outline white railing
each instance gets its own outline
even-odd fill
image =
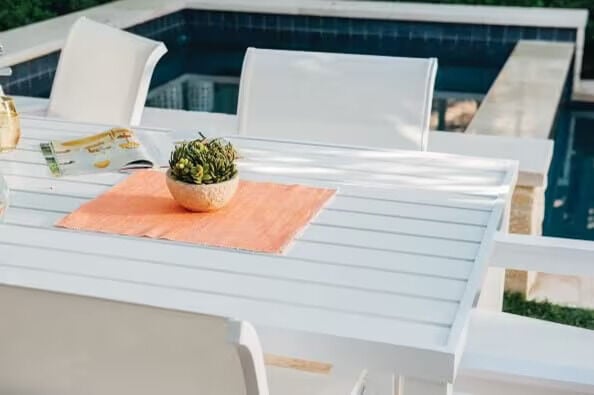
[[[490,264],[491,266],[511,269],[540,272],[554,274],[585,276],[594,276],[594,242],[589,241],[558,238],[520,235],[499,233],[496,237],[495,249]]]

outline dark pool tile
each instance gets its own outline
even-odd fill
[[[336,28],[338,33],[343,34],[348,34],[348,30],[349,20],[347,19],[342,18],[338,18],[336,21]]]
[[[264,15],[260,14],[252,14],[251,17],[251,24],[250,28],[257,30],[261,30],[265,29],[265,20]]]
[[[439,37],[443,34],[443,24],[433,23],[419,23],[415,22],[413,25],[413,30],[416,36],[420,37],[424,36]]]
[[[207,12],[201,11],[197,11],[192,14],[192,16],[191,20],[193,24],[201,25],[205,25],[207,24],[208,16]],[[244,14],[240,14],[238,15],[242,15]]]
[[[474,41],[483,41],[483,42],[487,40],[488,32],[487,26],[483,25],[471,25],[471,40]]]
[[[227,22],[226,17],[227,13],[223,12],[211,12],[210,17],[210,22],[211,26],[223,27],[225,26]]]
[[[415,28],[415,23],[403,22],[402,23],[398,23],[394,25],[394,28],[397,29],[397,33],[400,38],[409,38],[414,34]]]
[[[389,21],[376,21],[375,25],[374,23],[374,27],[376,30],[377,34],[383,36],[387,36],[391,34],[394,29],[395,24]]]
[[[158,20],[152,20],[154,21],[149,21],[144,23],[140,25],[135,26],[128,29],[127,30],[135,34],[141,35],[143,36],[150,37],[154,35],[155,31],[159,30],[158,29],[158,24],[159,26]]]
[[[383,29],[382,24],[378,23],[369,23],[367,27],[367,33],[371,36],[375,37],[375,38],[379,37],[383,35]]]
[[[318,17],[314,16],[311,16],[307,15],[309,16],[302,16],[303,20],[302,26],[305,32],[315,32],[315,28],[317,25],[317,21]]]
[[[4,90],[7,95],[16,95],[19,93],[15,93],[15,86],[16,86],[15,82],[11,81],[7,81],[2,84],[3,91]]]
[[[44,57],[45,59],[46,64],[47,68],[52,70],[56,70],[58,63],[59,63],[60,51],[56,51]]]
[[[264,14],[261,28],[264,30],[271,31],[271,32],[276,31],[277,24],[277,20],[275,15],[273,14]]]
[[[522,27],[512,26],[508,26],[506,30],[505,40],[514,42],[519,41],[522,37],[523,32],[523,28]]]
[[[521,39],[527,39],[531,40],[539,38],[538,37],[538,29],[533,27],[523,27],[521,33]]]
[[[352,35],[361,36],[367,36],[370,34],[372,21],[366,20],[361,20],[353,19],[352,22]]]
[[[336,34],[337,32],[337,19],[339,18],[331,17],[320,17],[319,20],[319,26],[321,30],[328,34]]]
[[[548,28],[539,28],[537,32],[537,39],[544,40],[553,40],[554,38],[554,29]]]
[[[577,36],[577,33],[575,29],[557,29],[556,35],[556,39],[560,41],[575,41]]]
[[[464,38],[466,40],[470,41],[472,37],[474,27],[473,25],[465,24],[458,24],[457,28],[456,26],[456,31],[460,37]]]
[[[504,33],[506,28],[505,26],[497,25],[493,25],[495,26],[491,26],[489,33],[488,39],[491,41],[502,42],[503,40]]]
[[[464,48],[464,49],[467,53],[471,47],[472,43],[473,43],[472,38],[470,35],[460,35],[457,40],[457,44],[460,48]]]
[[[285,21],[286,25],[286,29],[293,31],[300,30],[304,30],[305,28],[306,23],[304,18],[303,17],[290,15],[289,17],[288,15]]]
[[[26,85],[26,82],[20,81],[16,81],[16,82],[10,85],[4,86],[4,88],[9,95],[30,96],[32,96],[32,90],[28,90],[28,85]]]
[[[428,47],[426,48],[431,48],[436,50],[440,48],[442,44],[442,40],[438,38],[433,37],[433,38],[430,37],[424,41],[424,44]],[[433,54],[425,54],[425,56],[430,56],[435,57],[436,55],[432,53]],[[434,50],[430,51],[433,52],[433,51]]]
[[[211,11],[203,11],[202,24],[209,27],[213,25],[213,12]]]
[[[275,29],[279,31],[285,31],[294,30],[294,27],[291,30],[291,26],[294,26],[294,22],[294,17],[290,15],[277,15],[276,18],[276,27]]]
[[[58,65],[54,64],[50,58],[45,56],[34,61],[30,62],[30,70],[32,75],[44,73],[56,68]]]
[[[238,30],[240,26],[240,15],[237,13],[231,13],[226,19],[227,23],[227,27],[234,30]]]
[[[236,26],[239,28],[245,28],[251,25],[251,15],[247,13],[235,13],[235,18],[234,18]]]
[[[184,22],[185,20],[185,14],[182,9],[182,11],[177,12],[167,15],[167,16],[171,22],[172,23],[177,23]]]
[[[15,81],[23,78],[27,76],[31,73],[31,62],[24,62],[26,63],[22,63],[15,65],[11,66],[12,70],[12,75],[6,79],[9,82]],[[3,77],[3,81],[5,80]]]
[[[453,41],[451,40],[457,41],[459,37],[460,34],[456,31],[452,29],[448,28],[445,28],[442,33],[441,36],[435,38],[438,38],[443,41]]]
[[[328,32],[329,30],[327,26],[327,22],[326,19],[328,18],[319,17],[315,17],[312,21],[312,27],[317,31],[324,33]]]

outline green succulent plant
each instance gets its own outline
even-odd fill
[[[177,144],[171,154],[169,162],[171,174],[174,179],[187,183],[196,184],[212,184],[224,182],[234,177],[237,173],[237,168],[234,161],[238,158],[237,152],[231,143],[218,139],[208,139],[200,132],[200,138],[192,141]]]

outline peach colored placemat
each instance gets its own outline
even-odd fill
[[[102,195],[84,205],[58,222],[55,226],[81,230],[165,239],[260,252],[281,253],[296,235],[304,228],[336,191],[299,185],[290,185],[271,183],[240,181],[237,193],[227,207],[212,213],[193,213],[185,210],[174,201],[166,186],[164,173],[156,171],[138,171]]]

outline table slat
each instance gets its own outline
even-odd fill
[[[0,264],[3,284],[23,286],[51,291],[96,297],[178,310],[230,317],[237,316],[239,311],[241,317],[250,316],[254,322],[273,327],[305,331],[314,330],[318,333],[333,335],[339,334],[356,339],[417,346],[425,344],[442,344],[447,340],[448,328],[432,325],[400,321],[388,318],[367,316],[310,308],[303,306],[288,306],[284,304],[224,296],[213,297],[202,293],[126,281],[116,281],[64,273],[51,272],[24,267]],[[60,254],[60,259],[71,258],[84,261],[85,256],[73,254]],[[17,249],[14,253],[21,254],[22,249]],[[361,326],[363,320],[365,325]]]
[[[447,326],[452,323],[458,307],[458,302],[418,296],[411,296],[376,290],[371,290],[300,280],[288,279],[218,270],[169,264],[152,260],[148,261],[137,258],[133,249],[122,245],[122,250],[115,250],[113,244],[110,251],[102,251],[101,256],[94,255],[96,241],[88,237],[81,237],[78,233],[53,231],[30,228],[19,229],[12,227],[9,231],[3,227],[0,230],[0,244],[19,244],[37,247],[38,253],[22,257],[29,266],[36,265],[47,270],[65,270],[69,272],[124,280],[133,274],[134,280],[139,281],[201,292],[291,304],[338,311],[344,311]],[[77,252],[86,254],[87,258],[82,261],[69,261],[49,258],[42,259],[42,253],[49,253],[49,249],[73,250],[73,245]],[[223,265],[223,260],[249,265],[248,254],[220,254],[217,261]],[[192,258],[178,252],[175,262],[182,264]],[[127,258],[124,260],[113,259],[113,253]],[[51,235],[51,245],[43,241]],[[350,300],[349,305],[344,305],[344,300]],[[46,245],[46,249],[39,249],[41,245]]]

